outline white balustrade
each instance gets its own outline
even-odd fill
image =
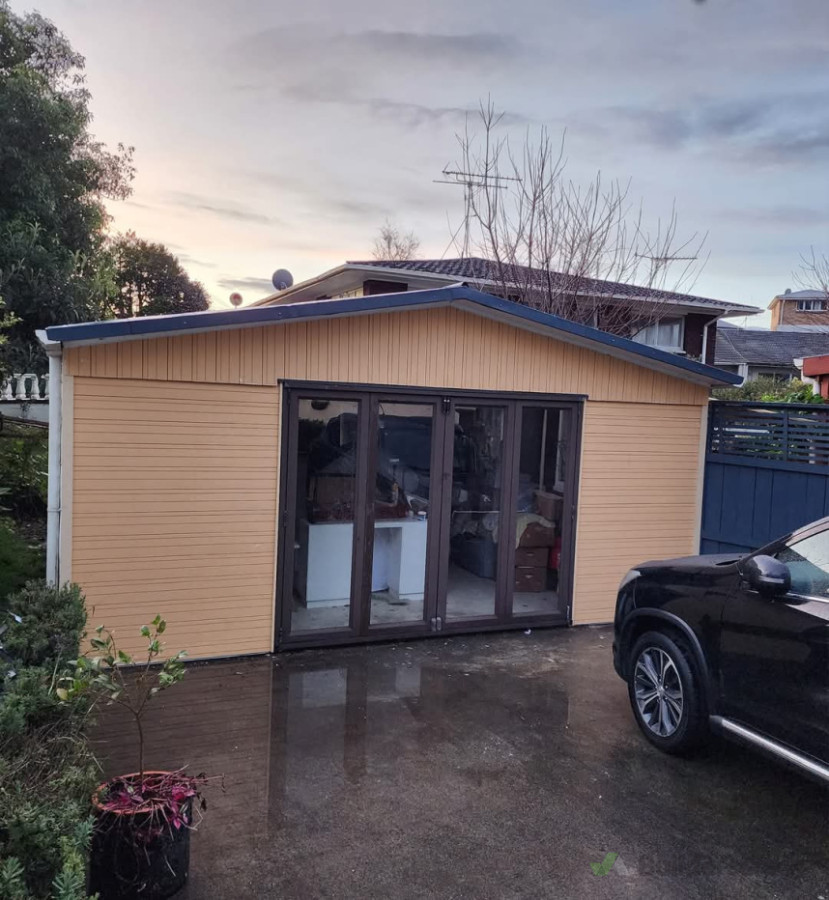
[[[0,387],[0,401],[7,402],[19,402],[23,403],[34,402],[41,402],[49,399],[49,392],[48,375],[39,376],[34,373],[13,373]],[[43,382],[43,392],[41,392],[41,378]]]

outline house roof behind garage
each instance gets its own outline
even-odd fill
[[[717,365],[734,365],[745,364],[758,366],[783,366],[792,367],[795,359],[829,353],[829,333],[798,331],[774,331],[761,329],[741,328],[720,323],[717,331],[715,360]]]
[[[572,285],[575,280],[572,275],[514,264],[504,264],[502,273],[495,261],[477,257],[424,260],[387,260],[349,261],[347,265],[358,267],[371,267],[381,269],[391,269],[447,276],[463,281],[468,280],[498,285],[504,277],[509,281],[517,284],[546,283],[551,280],[560,283],[562,290]],[[709,307],[716,310],[749,313],[759,312],[756,308],[745,304],[735,303],[649,287],[585,277],[579,277],[579,292],[585,295],[615,299],[640,300],[697,307]]]
[[[477,257],[441,259],[379,260],[351,261],[253,302],[253,306],[282,304],[334,298],[345,296],[368,280],[386,281],[400,286],[397,290],[420,290],[460,284],[500,295],[521,292],[538,283],[544,291],[550,288],[611,304],[619,301],[658,305],[677,313],[711,313],[718,317],[760,313],[756,307],[641,285],[584,277],[515,264],[504,264],[502,269],[495,261]]]
[[[314,319],[324,319],[436,307],[453,306],[469,312],[625,359],[631,362],[701,383],[739,383],[739,377],[681,356],[663,351],[506,300],[465,287],[450,287],[438,289],[281,305],[249,307],[235,310],[222,310],[54,326],[45,330],[49,341],[92,344],[215,330],[249,327]]]

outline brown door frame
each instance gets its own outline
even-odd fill
[[[277,633],[275,643],[277,647],[290,643],[305,644],[308,638],[326,643],[342,640],[351,642],[360,637],[360,610],[355,598],[359,598],[362,587],[362,561],[365,557],[365,491],[358,487],[367,483],[367,456],[361,449],[368,440],[368,416],[366,412],[366,398],[359,392],[340,385],[339,389],[284,389],[282,395],[282,454],[280,462],[279,540],[276,609]],[[337,400],[357,402],[358,421],[355,484],[355,508],[352,547],[351,591],[348,629],[330,629],[301,633],[294,639],[291,634],[291,621],[296,533],[298,410],[299,400],[313,399],[321,396]],[[280,604],[280,598],[289,598]]]
[[[515,405],[503,394],[471,397],[451,395],[448,391],[444,398],[449,404],[446,429],[451,431],[445,442],[442,472],[442,504],[440,512],[441,528],[449,528],[445,539],[441,541],[441,554],[439,564],[439,587],[437,612],[440,622],[440,631],[473,631],[489,625],[503,624],[506,617],[506,604],[511,595],[507,596],[509,563],[507,557],[509,541],[499,540],[496,555],[495,603],[492,614],[473,618],[457,619],[447,619],[446,610],[447,606],[451,521],[451,498],[454,475],[454,413],[457,405],[496,408],[504,409],[504,431],[502,451],[501,494],[500,503],[502,516],[512,508],[513,488],[511,473],[515,463]],[[504,531],[502,517],[499,521],[501,535]]]
[[[392,638],[424,636],[432,632],[430,622],[436,616],[437,596],[436,560],[440,555],[441,521],[430,516],[427,525],[427,550],[422,619],[397,624],[371,625],[371,589],[373,554],[363,553],[363,586],[360,601],[364,611],[362,637]],[[379,423],[379,407],[381,403],[408,403],[433,406],[432,441],[430,459],[430,511],[434,500],[436,491],[439,506],[442,486],[439,480],[447,416],[442,411],[441,398],[432,392],[402,393],[393,389],[388,391],[372,391],[369,395],[370,408],[369,425],[370,432],[367,492],[373,499],[377,473],[377,439]],[[365,547],[373,547],[375,515],[373,501],[366,503]]]
[[[565,624],[571,624],[573,577],[575,561],[575,530],[578,505],[579,465],[581,454],[583,403],[562,402],[555,399],[549,400],[543,395],[537,399],[522,399],[516,405],[516,450],[520,451],[520,440],[524,408],[556,409],[568,413],[570,417],[562,511],[562,540],[560,560],[566,564],[560,566],[560,575],[557,593],[566,600]],[[512,607],[513,584],[509,585],[508,619],[518,624],[543,624],[548,621],[553,623],[562,619],[560,614],[515,616]],[[510,542],[510,572],[514,567],[515,550],[514,542]],[[518,470],[515,466],[511,474],[514,488],[517,494]]]
[[[279,521],[278,528],[275,648],[327,646],[431,635],[435,633],[466,633],[571,623],[576,522],[583,419],[584,395],[544,394],[529,392],[500,392],[391,385],[360,384],[281,380],[282,400]],[[516,458],[520,436],[520,418],[524,406],[570,410],[572,438],[569,442],[563,509],[560,594],[566,601],[566,615],[512,616],[513,583],[508,574],[514,569],[514,540],[500,541],[497,558],[495,615],[446,623],[446,583],[448,576],[448,539],[441,540],[447,523],[446,510],[451,503],[452,457],[454,450],[454,403],[505,407],[503,509],[513,520],[518,478]],[[297,483],[298,400],[321,396],[358,402],[358,436],[349,628],[290,634]],[[423,402],[435,405],[430,485],[430,501],[436,488],[440,512],[436,527],[429,528],[423,622],[370,627],[371,555],[366,552],[374,525],[373,491],[376,474],[376,436],[377,406],[381,397],[390,402]],[[441,624],[433,631],[428,628],[428,610],[434,611]]]

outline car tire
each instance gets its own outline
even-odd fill
[[[636,721],[647,739],[662,751],[675,754],[687,754],[698,748],[704,741],[708,733],[706,705],[700,675],[689,649],[680,638],[653,631],[639,636],[629,656],[628,687],[630,701]]]

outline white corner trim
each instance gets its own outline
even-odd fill
[[[59,560],[60,546],[61,494],[61,447],[63,382],[62,375],[62,343],[47,338],[45,331],[37,331],[36,336],[47,354],[49,361],[49,381],[50,387],[49,410],[48,463],[46,568],[46,578],[48,584],[60,584],[60,565]]]
[[[60,516],[58,570],[59,583],[63,584],[72,581],[72,523],[74,467],[73,461],[74,441],[74,376],[64,374],[61,386],[62,395],[61,432],[60,438],[61,448],[60,503],[61,512]]]
[[[708,426],[709,403],[705,402],[701,408],[700,432],[698,461],[695,520],[694,546],[690,555],[698,555],[701,551],[702,511],[703,507]]]

